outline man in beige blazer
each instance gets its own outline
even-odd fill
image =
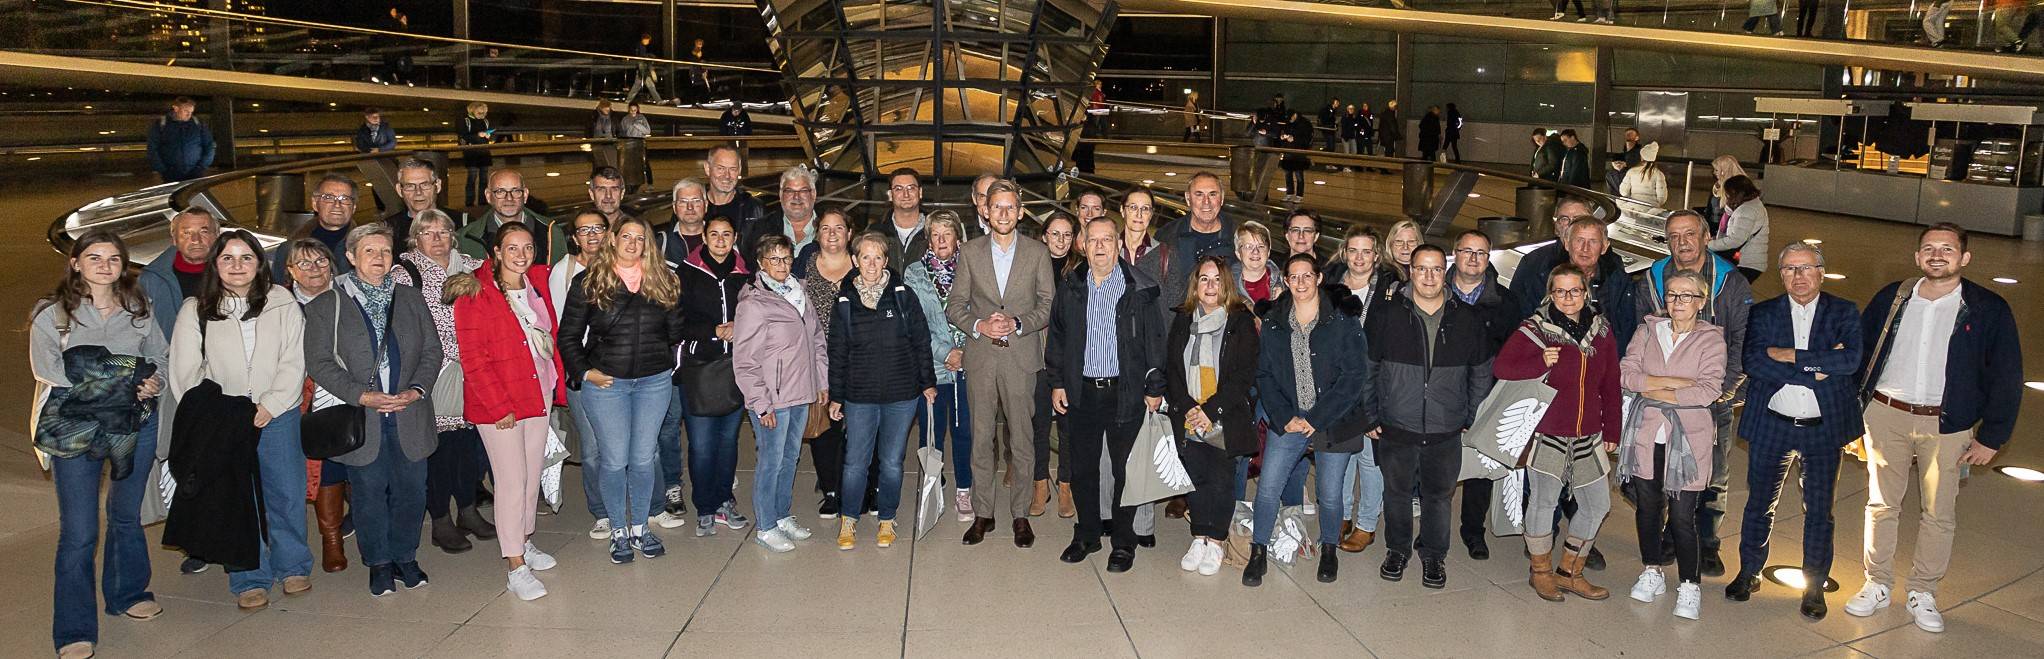
[[[973,437],[986,438],[972,456],[974,521],[963,537],[964,545],[979,544],[995,524],[993,490],[1003,487],[997,473],[1001,449],[1008,451],[1008,467],[1018,475],[1007,496],[1017,547],[1031,547],[1035,538],[1026,518],[1034,464],[1032,423],[1036,373],[1044,368],[1043,333],[1048,323],[1054,291],[1052,263],[1046,246],[1017,232],[1022,213],[1019,190],[1012,182],[1000,181],[990,185],[988,196],[990,233],[965,243],[945,313],[948,321],[968,336],[964,354],[964,370],[972,375],[967,382]],[[1006,446],[996,439],[1005,423]]]

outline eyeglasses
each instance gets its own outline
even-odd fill
[[[601,225],[588,225],[573,229],[573,233],[578,236],[597,235],[605,232],[605,228]]]
[[[1488,257],[1489,252],[1486,250],[1481,250],[1470,248],[1454,250],[1458,259],[1467,258],[1472,259]]]
[[[699,197],[678,197],[674,198],[675,203],[679,205],[700,205],[704,203],[707,198],[698,196]]]
[[[445,230],[423,230],[418,233],[420,238],[426,238],[443,239],[452,236],[453,232]]]
[[[522,195],[526,193],[526,189],[522,187],[516,188],[491,188],[487,190],[487,194],[493,197]]]
[[[761,263],[774,264],[785,264],[792,261],[791,257],[784,255],[778,255],[776,256],[767,256],[760,259]]]
[[[429,190],[433,187],[433,183],[398,183],[397,188],[402,192],[410,193]]]
[[[1782,265],[1779,270],[1785,276],[1806,276],[1814,274],[1823,269],[1822,265]]]
[[[303,259],[297,260],[292,263],[293,267],[303,270],[322,270],[327,269],[330,265],[330,260],[324,257],[317,257],[310,259]]]
[[[1238,251],[1251,254],[1262,253],[1268,253],[1269,250],[1267,246],[1250,244],[1238,246]]]
[[[1550,296],[1557,299],[1575,299],[1583,297],[1586,294],[1587,290],[1583,288],[1567,288],[1563,289],[1554,289],[1550,291]]]
[[[317,202],[323,202],[331,204],[352,205],[356,202],[352,196],[347,196],[328,194],[317,194],[312,197]]]
[[[890,188],[893,192],[912,192],[920,189],[920,185],[897,185]]]
[[[1290,234],[1300,235],[1313,234],[1318,233],[1317,229],[1308,227],[1294,227],[1286,229],[1286,232]]]
[[[1125,213],[1133,213],[1137,212],[1144,213],[1148,213],[1153,211],[1154,207],[1147,205],[1124,205],[1123,209]]]
[[[1693,293],[1668,293],[1665,297],[1670,304],[1677,303],[1695,303],[1701,301],[1705,296],[1701,294]]]

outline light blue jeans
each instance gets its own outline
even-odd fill
[[[1338,542],[1340,537],[1340,516],[1331,513],[1330,509],[1341,501],[1341,478],[1335,475],[1343,473],[1353,454],[1317,450],[1313,457],[1314,467],[1322,476],[1316,480],[1316,502],[1321,511],[1317,516],[1319,523],[1319,542]],[[1303,475],[1298,471],[1286,474],[1265,469],[1259,478],[1254,509],[1253,543],[1268,545],[1280,508],[1280,492],[1289,487],[1265,487],[1286,485],[1295,480],[1303,482]],[[1297,464],[1310,447],[1310,439],[1302,433],[1268,434],[1263,451],[1264,465]],[[1276,479],[1281,473],[1286,478],[1282,481]]]
[[[615,378],[611,387],[603,388],[584,382],[581,393],[583,404],[596,437],[599,487],[607,511],[615,527],[634,527],[646,524],[657,465],[657,440],[661,424],[671,398],[672,371],[662,372],[636,379]]]
[[[759,530],[768,530],[790,516],[796,468],[799,460],[803,429],[806,425],[809,405],[800,404],[774,410],[775,428],[765,428],[757,415],[747,414],[752,420],[757,449],[755,477],[753,487],[753,503]]]
[[[578,437],[582,475],[582,486],[588,511],[596,519],[608,519],[600,487],[599,465],[601,452],[600,445],[590,420],[590,414],[586,404],[583,391],[567,390],[565,397],[567,401],[570,418]]]
[[[1355,522],[1356,527],[1367,532],[1375,533],[1383,508],[1383,498],[1384,482],[1382,473],[1375,461],[1374,440],[1365,437],[1363,449],[1349,460],[1342,485],[1342,520]],[[1361,492],[1356,492],[1359,483]]]
[[[266,590],[277,581],[293,576],[309,576],[312,568],[312,556],[307,541],[305,496],[306,462],[300,439],[300,411],[294,408],[276,416],[261,431],[257,450],[258,470],[268,531],[260,547],[260,560],[255,569],[228,573],[230,592],[235,594],[258,589]]]

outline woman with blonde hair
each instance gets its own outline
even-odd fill
[[[1666,315],[1648,315],[1619,364],[1619,384],[1636,395],[1622,433],[1617,476],[1636,508],[1635,520],[1644,568],[1629,595],[1637,601],[1650,603],[1667,590],[1663,568],[1671,562],[1678,566],[1676,616],[1694,620],[1700,617],[1701,546],[1694,518],[1713,469],[1716,428],[1710,406],[1720,396],[1727,348],[1723,330],[1699,318],[1699,312],[1710,303],[1709,282],[1695,271],[1679,271],[1666,277]],[[1664,527],[1673,531],[1674,556],[1668,556],[1662,541]]]
[[[636,553],[651,559],[665,554],[664,544],[645,526],[653,493],[658,431],[671,395],[676,346],[682,339],[683,327],[679,279],[657,256],[648,256],[652,229],[642,218],[628,215],[615,224],[613,238],[569,291],[557,334],[558,349],[564,365],[566,386],[581,391],[585,410],[599,445],[597,469],[605,507],[613,522],[609,550],[612,563],[629,563]]]
[[[1389,248],[1384,256],[1388,256],[1389,260],[1386,264],[1400,282],[1410,281],[1410,266],[1414,250],[1423,243],[1422,235],[1418,223],[1412,220],[1401,220],[1393,225],[1386,234],[1385,246]]]

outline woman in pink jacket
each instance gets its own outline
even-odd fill
[[[1696,318],[1702,306],[1709,303],[1708,280],[1694,271],[1682,271],[1667,276],[1665,298],[1667,316],[1648,316],[1620,363],[1620,386],[1637,396],[1628,404],[1618,474],[1636,509],[1636,524],[1644,569],[1631,591],[1632,599],[1649,603],[1667,590],[1662,569],[1671,561],[1661,546],[1665,515],[1674,517],[1668,527],[1675,529],[1675,556],[1680,578],[1674,615],[1693,620],[1700,616],[1700,546],[1693,519],[1701,492],[1706,488],[1711,474],[1715,426],[1709,406],[1721,393],[1727,347],[1722,329]]]
[[[822,327],[799,279],[792,275],[793,248],[785,235],[771,234],[758,239],[753,252],[761,273],[740,290],[734,318],[732,368],[753,426],[758,451],[752,501],[760,522],[755,541],[774,552],[792,551],[795,541],[809,539],[811,532],[798,524],[790,513],[795,470],[810,404],[828,402],[828,352]]]

